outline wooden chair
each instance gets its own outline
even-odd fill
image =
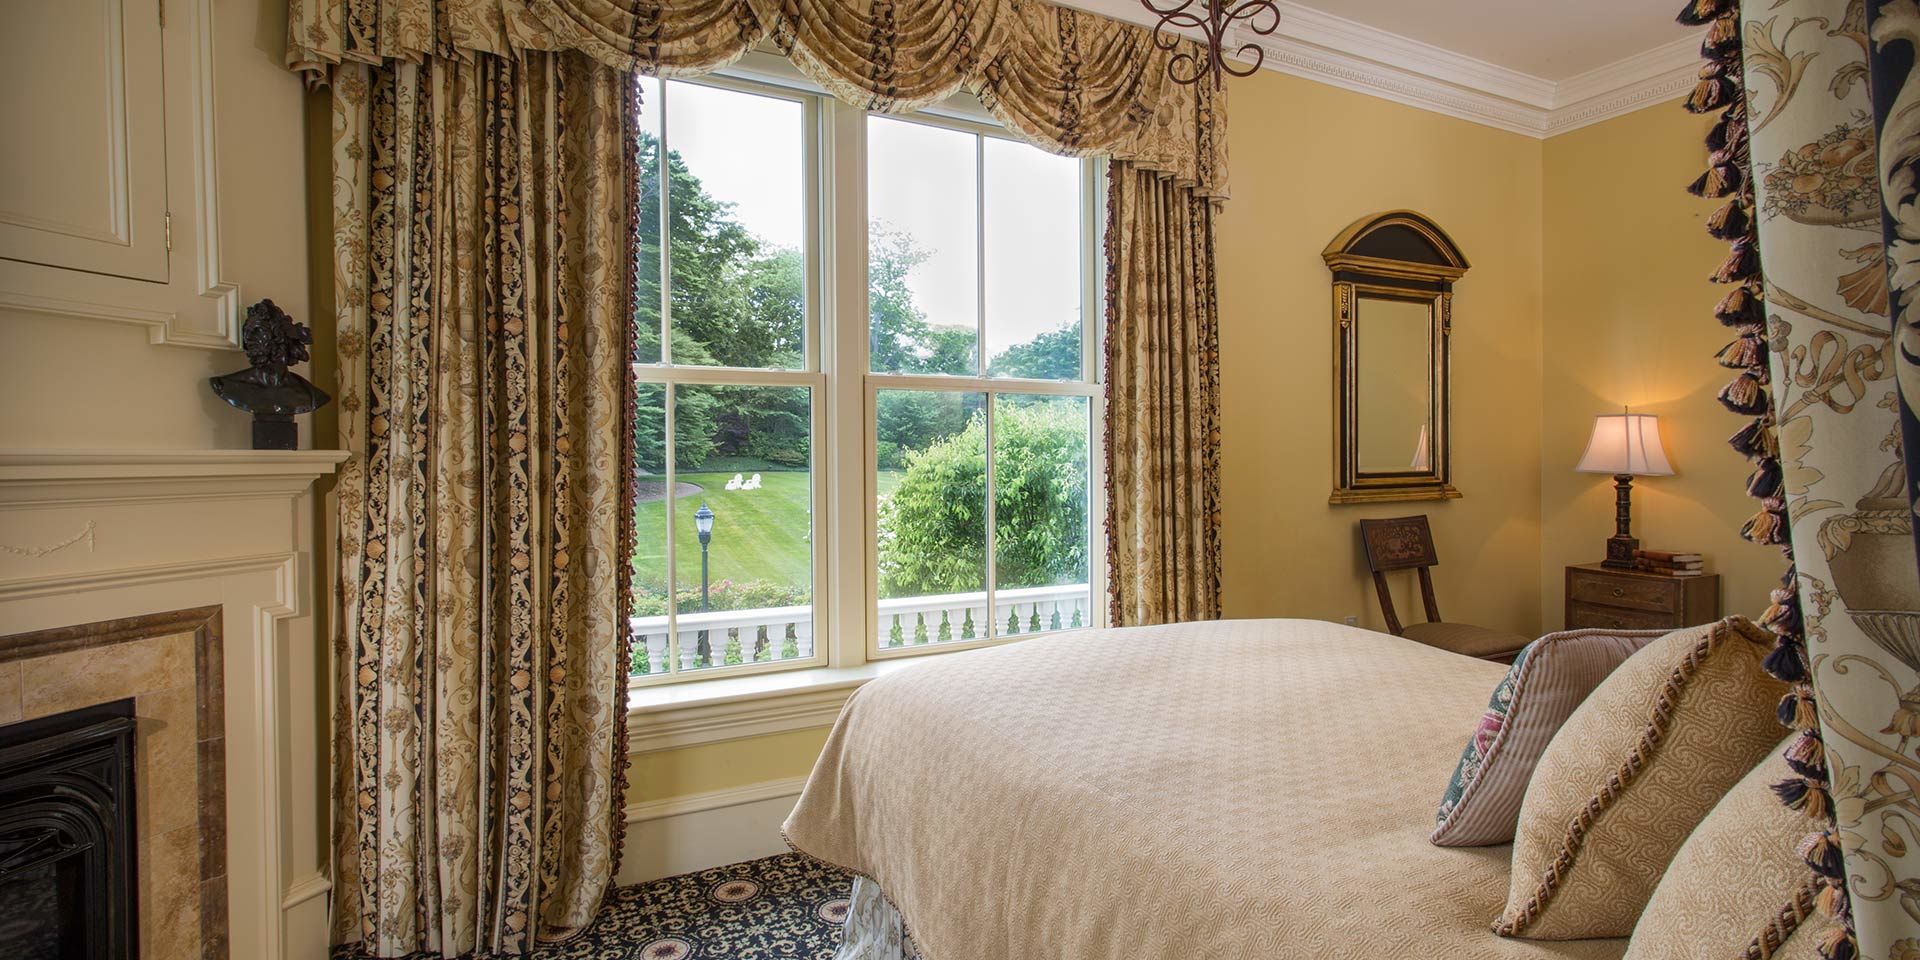
[[[1531,638],[1473,625],[1443,622],[1440,615],[1429,570],[1438,560],[1426,515],[1359,521],[1360,534],[1384,618],[1392,634],[1464,655],[1508,662]],[[1385,572],[1416,568],[1427,621],[1402,627],[1389,590]]]

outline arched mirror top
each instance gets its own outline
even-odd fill
[[[1462,276],[1470,265],[1458,246],[1437,224],[1419,213],[1408,210],[1395,210],[1360,218],[1339,233],[1323,252],[1323,258],[1332,270],[1449,282]]]

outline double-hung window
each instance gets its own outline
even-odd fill
[[[1049,154],[1010,137],[973,104],[905,117],[870,115],[811,90],[785,62],[756,55],[731,74],[690,81],[641,78],[640,132],[634,433],[637,459],[632,675],[641,683],[807,667],[852,666],[868,660],[987,643],[1101,623],[1104,605],[1097,360],[1101,288],[1096,164]]]

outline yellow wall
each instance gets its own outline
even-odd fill
[[[1550,139],[1545,146],[1545,209],[1544,440],[1540,464],[1541,622],[1547,630],[1562,625],[1565,564],[1598,560],[1613,529],[1613,492],[1611,478],[1573,472],[1596,414],[1619,412],[1622,405],[1659,416],[1663,439],[1677,476],[1639,479],[1634,486],[1634,532],[1648,548],[1701,551],[1707,555],[1709,569],[1721,573],[1723,611],[1757,615],[1785,567],[1777,550],[1739,540],[1738,528],[1754,506],[1743,494],[1748,465],[1723,442],[1746,422],[1718,405],[1714,396],[1731,376],[1712,357],[1732,336],[1709,315],[1722,290],[1705,280],[1726,254],[1727,245],[1706,235],[1703,224],[1718,204],[1690,197],[1683,189],[1703,168],[1708,120],[1687,114],[1675,103],[1665,103]]]
[[[1223,567],[1228,617],[1358,618],[1362,626],[1384,627],[1360,553],[1355,524],[1361,518],[1425,513],[1430,517],[1441,562],[1434,574],[1444,616],[1530,634],[1539,626],[1540,533],[1538,520],[1541,384],[1541,142],[1317,83],[1265,71],[1231,84],[1232,196],[1218,222],[1222,373]],[[1336,507],[1326,503],[1333,481],[1331,276],[1319,254],[1352,220],[1392,208],[1413,208],[1435,219],[1459,244],[1473,266],[1456,287],[1453,341],[1453,470],[1461,500]],[[1398,604],[1404,620],[1419,607],[1402,582]]]
[[[636,755],[630,769],[628,804],[717,791],[759,782],[807,776],[824,744],[829,727],[814,728]]]

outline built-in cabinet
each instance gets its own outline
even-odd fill
[[[9,147],[0,153],[0,257],[19,262],[158,283],[168,282],[165,70],[159,0],[0,0],[0,90],[0,130],[4,130]]]
[[[259,0],[0,0],[0,140],[0,312],[139,324],[153,343],[236,351],[245,304],[265,295],[284,305],[296,298],[296,316],[306,321],[306,237],[301,82],[281,66],[285,6]]]

